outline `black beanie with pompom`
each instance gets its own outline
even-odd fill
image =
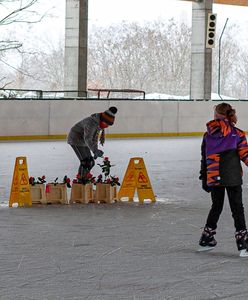
[[[103,123],[104,122],[109,125],[113,125],[115,120],[115,114],[117,113],[118,109],[115,107],[110,107],[109,109],[105,111],[100,114],[100,119]]]

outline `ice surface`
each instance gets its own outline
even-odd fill
[[[104,156],[108,156],[111,162],[115,166],[111,168],[111,174],[118,176],[122,181],[130,158],[135,157],[142,157],[145,162],[154,192],[159,200],[167,202],[184,201],[188,202],[195,201],[207,196],[202,192],[199,178],[201,137],[179,137],[177,138],[132,139],[107,139],[103,148]],[[1,177],[0,184],[0,203],[4,204],[8,201],[15,161],[16,156],[26,156],[28,165],[29,176],[37,177],[45,175],[48,181],[53,181],[57,176],[61,181],[65,174],[72,179],[76,176],[79,163],[77,158],[70,146],[64,141],[41,141],[37,142],[0,142],[0,149],[1,156],[0,173]],[[99,175],[101,170],[97,163],[103,162],[100,158],[96,161],[96,165],[92,171],[95,176]],[[248,171],[244,168],[245,176]],[[243,186],[246,188],[247,184]]]
[[[135,157],[141,157],[144,159],[154,191],[160,201],[169,201],[180,200],[191,201],[194,196],[191,192],[193,187],[199,195],[200,187],[198,178],[200,155],[201,138],[163,138],[159,139],[107,139],[104,148],[104,156],[108,156],[111,162],[115,166],[111,168],[111,174],[118,176],[122,180],[130,158]],[[1,154],[0,175],[1,173],[0,190],[0,202],[5,203],[8,201],[15,161],[15,158],[19,156],[26,156],[28,165],[29,176],[37,177],[45,175],[48,181],[53,181],[57,176],[61,181],[65,174],[72,179],[76,176],[79,163],[77,158],[70,146],[64,141],[42,141],[40,142],[4,142],[0,143]],[[96,165],[92,171],[95,176],[100,174],[100,167]],[[100,157],[96,162],[101,163]]]
[[[228,299],[232,300],[247,299],[247,260],[240,258],[236,245],[233,222],[227,200],[220,219],[216,236],[218,244],[213,251],[203,253],[197,252],[199,239],[211,204],[210,195],[201,190],[199,176],[201,138],[165,138],[161,139],[138,139],[106,140],[105,153],[116,166],[112,168],[112,174],[123,178],[129,159],[136,156],[143,157],[158,201],[154,204],[142,205],[135,203],[55,205],[43,205],[20,209],[7,208],[10,187],[16,156],[27,156],[29,175],[36,177],[45,174],[48,180],[53,180],[58,176],[61,180],[65,174],[73,178],[77,171],[78,161],[71,148],[63,141],[53,142],[0,142],[1,155],[0,172],[0,189],[2,206],[0,210],[0,267],[1,271],[0,300],[24,300],[28,299],[39,300],[87,300],[151,300],[178,299],[189,300]],[[247,213],[247,169],[244,167],[244,206]],[[93,169],[96,176],[100,170],[98,166]]]

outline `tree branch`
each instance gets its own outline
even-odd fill
[[[14,19],[17,18],[19,13],[25,10],[26,10],[37,2],[37,0],[30,0],[26,5],[22,6],[22,2],[21,0],[20,8],[14,10],[10,13],[0,20],[0,25],[8,25],[15,22],[25,22],[25,20],[21,19]],[[26,11],[29,13],[34,14],[36,15],[37,13],[33,11]],[[29,23],[34,23],[39,21],[29,21]],[[5,2],[7,1],[3,1],[1,2]]]
[[[16,41],[6,40],[8,41],[0,41],[0,52],[14,49],[18,49],[23,45],[20,42]]]

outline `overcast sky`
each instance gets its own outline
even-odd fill
[[[159,18],[164,19],[173,18],[181,20],[186,20],[191,23],[191,16],[192,6],[191,2],[175,0],[100,0],[89,0],[89,20],[90,24],[107,25],[111,23],[117,23],[123,21],[135,21],[140,22],[148,20],[154,20]],[[230,21],[239,23],[248,22],[248,7],[235,6],[229,5],[214,5],[213,11],[218,14],[220,21],[224,20],[228,17]],[[43,6],[49,7],[49,6],[54,5],[56,9],[52,11],[62,18],[61,21],[64,22],[65,6],[65,0],[40,0]]]
[[[191,25],[192,10],[192,6],[191,2],[175,0],[99,0],[89,0],[89,25],[96,25],[105,26],[113,23],[117,23],[123,21],[132,21],[141,22],[150,21],[158,19],[165,19],[174,18],[179,21],[184,21]],[[248,7],[225,5],[214,5],[213,12],[218,14],[217,26],[222,29],[227,18],[229,18],[229,25],[234,23],[239,25],[242,31],[246,33],[248,39]],[[39,0],[44,4],[46,1],[49,5],[53,4],[57,8],[52,11],[58,15],[58,21],[56,27],[63,31],[64,29],[65,0]]]
[[[117,23],[123,21],[128,21],[145,22],[159,19],[166,20],[173,18],[179,21],[187,22],[190,26],[191,22],[192,4],[188,2],[176,0],[89,0],[89,26],[93,25],[106,26],[113,23]],[[14,30],[10,26],[4,28],[6,33],[8,30],[17,31],[19,35],[24,35],[27,42],[32,37],[38,37],[42,40],[47,39],[53,39],[55,43],[58,37],[64,37],[65,17],[65,0],[39,0],[39,11],[44,12],[48,10],[55,17],[51,18],[46,17],[41,23],[33,25],[27,26],[18,25]],[[224,5],[214,5],[213,11],[218,14],[217,19],[217,27],[221,30],[225,24],[226,18],[229,18],[228,26],[230,26],[234,23],[240,25],[240,32],[242,32],[242,38],[248,42],[248,7]]]
[[[137,21],[146,20],[150,20],[158,18],[168,17],[183,18],[191,20],[191,12],[192,6],[191,2],[180,1],[176,0],[117,0],[89,0],[89,12],[91,21],[102,23],[117,22],[121,20],[133,20]],[[228,17],[237,20],[248,20],[248,7],[242,7],[226,5],[214,5],[214,12],[219,13],[221,18],[225,18]]]

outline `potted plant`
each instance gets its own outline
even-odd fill
[[[95,178],[89,171],[82,179],[80,175],[81,174],[77,174],[76,179],[73,180],[71,192],[70,200],[69,202],[70,204],[75,203],[84,203],[86,204],[90,202],[94,202],[93,184],[95,183]]]
[[[62,182],[58,182],[58,177],[56,177],[54,181],[46,185],[46,193],[47,203],[50,204],[54,204],[58,203],[63,204],[68,204],[67,189],[67,188],[71,188],[70,179],[65,175]]]
[[[36,181],[35,177],[30,177],[29,180],[31,196],[32,204],[47,204],[45,189],[46,178],[44,174],[42,177],[38,177]]]
[[[119,179],[118,177],[110,175],[110,171],[112,166],[110,162],[108,157],[105,157],[102,164],[98,164],[101,168],[102,172],[103,173],[98,176],[96,183],[96,201],[98,201],[101,203],[112,203],[116,201],[117,201],[117,186],[120,186]]]

